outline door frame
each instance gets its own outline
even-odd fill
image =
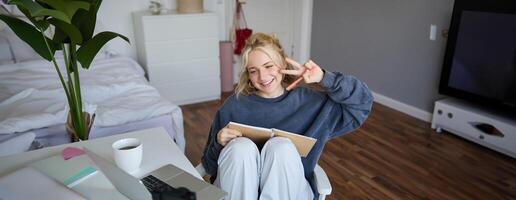
[[[310,51],[311,46],[311,42],[313,7],[313,0],[294,0],[296,5],[294,7],[302,11],[296,16],[301,16],[295,19],[294,29],[298,29],[293,31],[294,57],[297,60],[302,63],[310,59],[311,52]],[[225,41],[229,40],[229,32],[233,22],[235,1],[233,0],[216,0],[215,12],[216,12],[222,22],[219,22],[219,26],[222,26],[219,32],[219,38],[221,41]],[[234,63],[233,70],[234,83],[237,83],[238,79],[238,67],[235,61]]]
[[[302,9],[301,16],[302,16],[300,22],[301,26],[300,27],[300,32],[295,32],[294,35],[299,34],[300,42],[299,40],[298,58],[300,62],[304,62],[310,59],[311,51],[310,53],[311,43],[312,24],[313,8],[313,0],[301,0],[301,11]]]

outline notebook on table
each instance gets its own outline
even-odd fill
[[[78,193],[70,189],[39,171],[31,167],[24,167],[4,176],[0,177],[0,199],[5,200],[33,199],[44,200],[66,199],[69,200],[85,200],[85,198]]]
[[[40,160],[36,161],[28,165],[45,174],[66,186],[69,188],[71,188],[80,183],[84,180],[94,175],[98,172],[97,168],[94,162],[86,155],[76,156],[65,161],[61,155],[56,155]]]

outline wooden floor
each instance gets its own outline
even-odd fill
[[[374,103],[372,112],[364,125],[359,129],[345,136],[329,141],[326,145],[319,163],[329,176],[333,190],[331,195],[326,199],[336,199],[340,200],[353,199],[372,199],[376,200],[403,199],[432,199],[436,200],[455,199],[475,199],[484,200],[507,199],[516,199],[516,160],[448,133],[439,134],[430,129],[430,124],[404,114],[379,104]],[[189,160],[195,164],[199,163],[213,117],[223,100],[190,105],[182,106],[185,121],[186,153]],[[229,95],[224,93],[223,99]]]

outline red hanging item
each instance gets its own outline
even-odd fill
[[[238,0],[236,0],[236,9],[234,22],[235,32],[235,37],[234,44],[235,42],[234,50],[234,54],[240,55],[246,43],[246,41],[252,34],[252,29],[247,28],[247,23],[245,17],[241,4]],[[243,21],[243,26],[240,26],[240,17],[242,17]]]

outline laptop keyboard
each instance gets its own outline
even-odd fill
[[[149,175],[140,180],[142,181],[142,182],[148,190],[152,192],[157,192],[172,191],[175,189],[166,183],[151,175]]]

